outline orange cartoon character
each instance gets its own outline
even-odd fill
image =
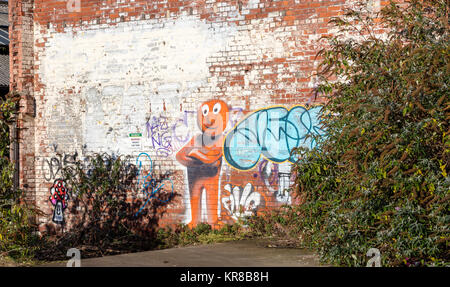
[[[188,226],[193,227],[201,221],[202,210],[201,207],[201,197],[203,193],[206,195],[206,212],[208,224],[215,224],[218,220],[218,214],[217,210],[218,202],[219,178],[222,161],[222,147],[224,139],[223,133],[228,122],[229,110],[225,102],[218,100],[210,100],[202,104],[197,113],[197,123],[202,132],[191,139],[176,155],[177,161],[187,167],[192,219]]]

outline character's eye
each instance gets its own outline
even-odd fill
[[[219,113],[221,109],[221,105],[220,103],[216,103],[213,108],[213,112],[214,114],[218,114]]]
[[[203,105],[202,108],[202,112],[203,116],[206,116],[209,112],[209,106],[207,105]]]

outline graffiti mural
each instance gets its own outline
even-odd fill
[[[321,127],[320,114],[321,107],[316,107],[309,109],[300,106],[296,106],[289,110],[283,107],[273,107],[259,110],[251,114],[239,123],[226,137],[224,145],[224,154],[227,162],[236,169],[243,170],[249,170],[255,167],[260,160],[261,156],[276,163],[287,161],[295,162],[296,158],[290,153],[294,148],[299,147],[314,148],[317,142],[311,137],[306,137],[310,134],[322,136],[326,133]]]
[[[291,197],[288,191],[292,181],[291,164],[295,159],[291,154],[292,149],[300,146],[314,148],[317,143],[311,138],[307,138],[308,134],[324,135],[320,120],[320,107],[308,109],[301,106],[295,106],[289,110],[283,107],[272,107],[252,112],[245,116],[242,108],[231,108],[222,100],[210,100],[201,104],[197,111],[183,111],[183,117],[171,122],[170,117],[161,116],[152,116],[146,123],[147,138],[156,156],[166,158],[176,153],[176,160],[186,168],[186,210],[189,214],[188,225],[192,227],[201,222],[217,225],[234,222],[242,218],[253,214],[260,210],[274,208],[283,204],[291,204]],[[135,179],[133,185],[142,201],[134,213],[135,217],[143,214],[146,207],[150,205],[152,199],[165,203],[173,197],[175,185],[169,174],[154,176],[154,162],[148,153],[140,151],[133,164],[127,161],[127,166]],[[50,191],[50,201],[54,207],[52,221],[61,225],[65,224],[64,212],[69,198],[69,192],[61,174],[63,169],[70,171],[76,162],[80,162],[87,175],[91,175],[90,156],[84,156],[80,159],[77,152],[70,154],[57,154],[53,157],[43,159],[44,179],[54,181]],[[193,120],[188,117],[195,117],[199,129],[198,133],[187,125]]]
[[[176,158],[178,162],[187,167],[187,175],[188,179],[191,209],[191,221],[188,225],[193,226],[201,221],[202,214],[206,214],[208,219],[207,222],[211,224],[217,223],[218,219],[218,211],[217,213],[220,169],[222,164],[223,133],[227,125],[229,113],[229,108],[225,102],[218,100],[211,100],[202,104],[197,113],[197,123],[201,131],[201,133],[192,137],[190,141],[177,153]],[[202,210],[202,195],[206,197],[206,210]]]
[[[64,211],[67,207],[67,202],[69,199],[69,192],[63,180],[61,179],[56,179],[50,189],[50,194],[51,194],[49,199],[53,206],[54,206],[54,210],[52,219],[55,223],[63,225],[65,221],[64,218]]]
[[[193,226],[201,222],[215,224],[235,221],[243,217],[251,215],[260,209],[274,207],[284,204],[291,204],[292,200],[288,190],[293,181],[291,173],[291,165],[296,159],[291,153],[292,149],[298,147],[314,148],[317,144],[310,134],[322,136],[326,133],[321,127],[320,116],[321,106],[308,109],[301,106],[295,106],[289,110],[283,107],[273,107],[262,109],[252,113],[239,122],[236,118],[231,118],[233,114],[243,115],[243,110],[228,107],[226,103],[220,100],[212,100],[202,103],[197,112],[197,123],[201,133],[195,134],[190,139],[185,136],[172,138],[186,142],[176,155],[177,161],[186,167],[191,219],[188,225]],[[179,120],[174,128],[187,125],[187,115],[191,113],[185,112],[185,120]],[[224,136],[228,126],[233,124],[235,126]],[[222,168],[222,159],[225,155],[226,163]],[[183,134],[191,136],[192,132],[187,131]]]

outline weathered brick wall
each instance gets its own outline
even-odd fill
[[[170,192],[172,182],[174,192],[180,194],[167,204],[161,224],[208,222],[212,224],[232,223],[243,215],[293,202],[286,190],[292,182],[289,152],[295,146],[313,146],[314,142],[303,142],[307,133],[321,133],[316,106],[324,101],[314,96],[313,89],[317,83],[314,74],[319,59],[314,58],[325,42],[319,39],[336,31],[328,23],[331,17],[340,15],[345,7],[354,5],[354,1],[334,0],[321,0],[155,1],[110,0],[104,1],[80,0],[78,9],[76,0],[64,1],[41,0],[15,1],[11,3],[14,25],[25,25],[12,38],[13,61],[18,57],[26,67],[12,64],[12,79],[20,86],[22,82],[33,85],[20,87],[36,100],[36,114],[24,145],[27,162],[22,164],[22,183],[29,182],[27,191],[36,196],[36,203],[46,214],[38,219],[42,227],[51,224],[56,201],[50,201],[51,188],[60,175],[59,168],[69,164],[75,153],[79,159],[93,152],[132,156],[149,170],[149,157],[156,175],[170,173],[163,192]],[[367,1],[376,10],[384,1]],[[34,13],[28,17],[27,10],[34,1]],[[67,222],[72,215],[66,210],[64,215]]]
[[[34,92],[34,45],[33,0],[25,0],[23,1],[9,1],[9,10],[10,66],[10,91],[18,92],[21,96],[20,105],[20,112],[17,118],[18,137],[20,148],[18,157],[13,160],[19,162],[19,171],[20,181],[19,188],[29,191],[27,194],[27,200],[33,204],[35,201],[35,192],[36,187],[35,182],[36,177],[34,164],[35,152],[35,145]]]

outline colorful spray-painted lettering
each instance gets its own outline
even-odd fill
[[[296,160],[295,156],[291,155],[291,151],[297,147],[315,148],[316,144],[315,140],[307,135],[314,134],[322,136],[326,133],[321,129],[320,113],[321,107],[315,107],[308,110],[301,106],[296,106],[289,110],[283,107],[273,107],[259,110],[253,113],[242,121],[227,135],[224,145],[224,154],[228,163],[234,167],[241,170],[249,170],[256,166],[262,156],[273,162],[280,163],[288,160],[292,162]]]
[[[321,136],[325,134],[321,127],[320,116],[321,106],[308,109],[301,106],[295,106],[289,110],[283,107],[273,107],[259,110],[252,113],[239,123],[224,137],[224,132],[229,119],[230,108],[222,100],[211,100],[202,104],[197,113],[197,122],[202,133],[195,136],[177,153],[176,157],[179,162],[187,167],[187,177],[190,199],[191,217],[190,226],[194,226],[202,221],[211,224],[216,224],[228,219],[234,221],[244,216],[250,215],[267,204],[291,204],[291,197],[287,191],[291,181],[290,162],[297,160],[290,152],[297,147],[315,148],[316,144],[315,140],[307,135],[312,134]],[[222,157],[224,154],[228,164],[236,169],[234,179],[231,175],[227,165],[224,174],[221,178]],[[257,166],[260,161],[259,168],[254,171],[246,173]],[[222,190],[218,184],[223,184]],[[260,162],[262,155],[265,159]]]

